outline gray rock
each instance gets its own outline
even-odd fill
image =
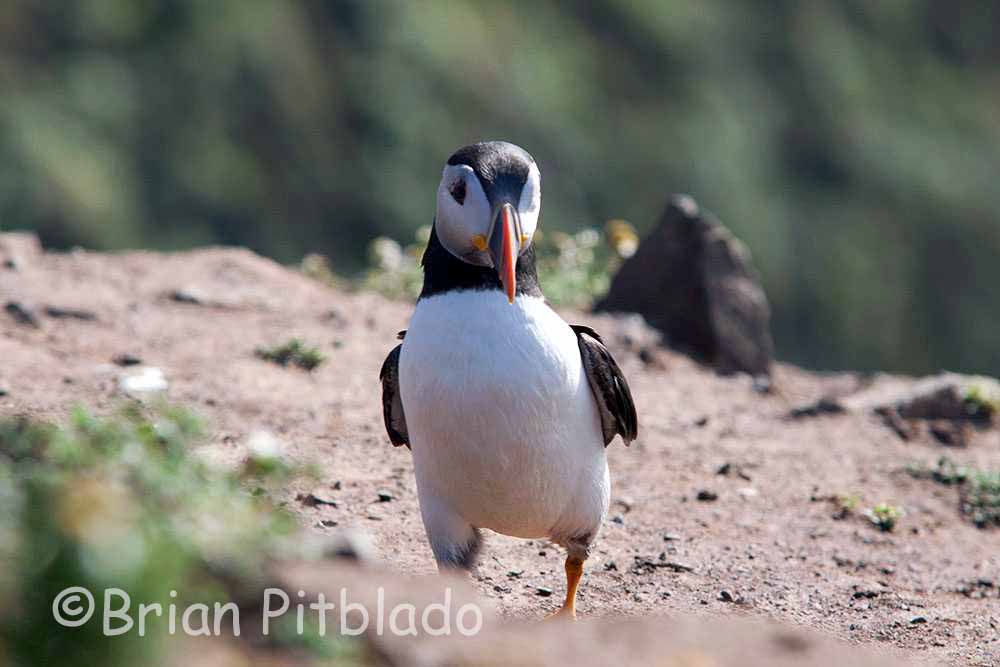
[[[769,376],[773,354],[773,344],[769,327],[769,306],[746,248],[711,214],[702,210],[690,196],[678,195],[671,198],[656,229],[641,243],[637,252],[625,262],[614,278],[609,293],[594,306],[597,311],[638,313],[663,333],[667,344],[714,366],[722,373],[745,372],[755,376]]]
[[[984,376],[970,376],[946,372],[938,375],[925,377],[912,382],[884,383],[888,386],[876,385],[868,390],[847,398],[843,402],[847,410],[869,410],[882,415],[892,415],[909,420],[954,420],[974,418],[990,418],[1000,403],[1000,383],[996,379]]]
[[[40,324],[36,315],[31,309],[16,301],[8,301],[4,308],[5,312],[16,322],[21,325],[28,326],[35,328],[39,328]]]

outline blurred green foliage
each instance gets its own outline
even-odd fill
[[[307,550],[293,516],[270,501],[267,489],[295,472],[290,466],[274,464],[275,453],[257,446],[241,469],[229,471],[214,470],[189,450],[201,440],[199,422],[184,410],[165,407],[152,409],[130,404],[111,417],[99,418],[78,410],[66,426],[59,427],[17,418],[0,419],[0,611],[0,665],[71,665],[108,667],[161,663],[167,635],[167,605],[176,604],[179,629],[184,608],[193,603],[258,603],[267,558],[301,556]],[[129,613],[135,620],[139,603],[159,602],[163,607],[163,617],[150,616],[146,637],[140,639],[136,625],[126,635],[106,638],[101,631],[102,590],[120,587],[132,598]],[[63,628],[53,618],[53,601],[62,590],[72,586],[84,586],[96,597],[97,611],[83,627]],[[292,648],[310,651],[319,639],[298,637]],[[322,659],[335,647],[329,642],[313,655]]]
[[[616,0],[491,3],[423,0],[78,0],[68,3],[8,0],[0,10],[0,226],[37,228],[51,246],[180,248],[205,243],[241,244],[290,263],[312,251],[329,255],[338,274],[360,272],[370,240],[381,235],[405,241],[432,219],[439,169],[453,148],[481,138],[505,138],[525,146],[539,161],[544,180],[543,229],[574,232],[620,217],[648,230],[671,192],[688,192],[720,216],[753,251],[774,307],[774,332],[780,357],[812,366],[1000,372],[1000,314],[995,295],[1000,279],[1000,86],[1000,5],[990,0],[932,0],[780,2]]]
[[[983,469],[957,464],[947,456],[941,456],[935,468],[919,463],[910,463],[905,470],[915,479],[929,479],[947,486],[958,486],[960,512],[979,528],[989,528],[1000,527],[1000,469]]]
[[[614,220],[602,232],[588,227],[571,235],[561,231],[549,232],[538,231],[532,240],[540,282],[544,285],[546,298],[556,305],[586,308],[607,291],[611,277],[620,265],[622,259],[633,254],[637,246],[637,235],[631,225],[621,220]],[[414,241],[404,247],[391,238],[379,237],[373,240],[369,248],[369,267],[364,273],[359,285],[397,299],[414,299],[420,294],[423,278],[421,258],[430,234],[430,225],[418,228]],[[317,260],[311,259],[302,266],[306,273],[326,282],[331,279],[322,272],[316,270]]]

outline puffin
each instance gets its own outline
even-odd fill
[[[638,434],[636,408],[626,379],[598,333],[586,326],[569,324],[549,306],[540,287],[532,242],[538,226],[541,198],[539,168],[527,150],[505,141],[488,141],[461,147],[446,162],[438,189],[436,214],[422,260],[423,285],[408,327],[385,360],[380,373],[385,427],[392,445],[411,448],[422,521],[439,571],[472,569],[482,544],[481,528],[520,538],[545,538],[565,549],[566,598],[554,616],[576,617],[576,595],[583,571],[609,507],[611,485],[605,447],[618,435],[628,446]]]

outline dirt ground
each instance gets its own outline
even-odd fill
[[[908,664],[1000,665],[1000,531],[979,530],[960,517],[956,490],[907,475],[907,463],[934,464],[943,453],[960,463],[1000,468],[1000,430],[975,430],[965,447],[946,447],[926,432],[906,442],[873,415],[860,412],[789,420],[789,409],[829,393],[852,393],[866,384],[906,383],[907,379],[814,373],[779,364],[773,393],[762,396],[746,377],[721,377],[680,355],[655,347],[652,333],[632,319],[564,312],[569,321],[590,324],[606,336],[631,383],[640,416],[640,437],[628,450],[617,441],[609,447],[614,497],[610,516],[583,581],[578,610],[589,619],[665,616],[689,623],[736,616],[769,619],[855,644]],[[60,418],[76,403],[104,411],[121,401],[116,355],[131,354],[165,372],[170,401],[192,407],[209,421],[213,435],[203,454],[225,464],[243,459],[251,434],[268,430],[285,443],[289,457],[319,464],[323,478],[316,488],[290,488],[287,497],[308,530],[327,533],[352,525],[371,535],[378,561],[403,574],[431,574],[435,569],[419,517],[409,450],[391,447],[383,429],[378,372],[413,307],[370,294],[334,290],[244,250],[208,249],[176,254],[40,253],[28,237],[0,234],[0,259],[13,258],[14,266],[0,267],[0,306],[15,301],[36,314],[37,326],[19,322],[10,312],[0,312],[0,413]],[[534,620],[557,608],[564,591],[561,551],[549,544],[489,534],[474,583],[505,619]],[[284,342],[293,336],[319,346],[329,360],[313,373],[279,367],[254,357],[255,348]],[[879,532],[861,513],[880,501],[902,506],[906,513],[893,532]],[[857,510],[838,520],[831,496],[858,495]],[[337,506],[304,507],[294,496],[307,490],[336,500]],[[46,307],[86,310],[95,318],[52,317]]]

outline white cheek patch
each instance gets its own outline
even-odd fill
[[[523,187],[518,207],[522,233],[527,239],[522,248],[522,252],[529,245],[537,226],[540,207],[541,192],[540,187],[540,174],[536,164],[532,163],[530,167],[528,176]]]
[[[490,216],[490,207],[482,186],[471,167],[464,165],[445,165],[437,195],[437,214],[435,224],[438,238],[447,250],[460,259],[466,259],[477,250],[473,242],[473,237],[484,236],[489,232]],[[465,195],[462,205],[458,203],[452,195],[452,189],[458,181],[464,183]]]

